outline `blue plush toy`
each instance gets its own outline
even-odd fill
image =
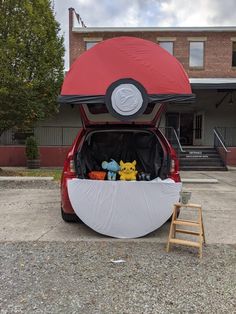
[[[112,180],[115,181],[116,179],[116,174],[120,169],[120,168],[119,164],[114,160],[112,158],[110,162],[103,161],[102,164],[102,168],[106,170],[108,170],[107,178],[108,180]]]

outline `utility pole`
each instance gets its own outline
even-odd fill
[[[52,0],[52,9],[55,15],[55,0]]]

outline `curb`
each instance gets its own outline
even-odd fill
[[[32,181],[53,181],[54,178],[52,177],[41,177],[25,176],[19,177],[21,176],[0,176],[0,182],[3,181],[25,181],[23,182]],[[182,178],[181,181],[183,183],[203,183],[218,183],[218,180],[216,179],[196,179],[186,178]]]
[[[198,183],[202,184],[209,183],[218,183],[218,180],[216,179],[197,179],[185,178],[187,179],[183,178],[181,180],[182,183]]]
[[[15,176],[0,176],[0,181],[25,181],[23,182],[28,181],[51,181],[55,178],[51,177],[32,177],[34,176],[30,177],[31,176],[27,177],[21,176],[23,177]]]

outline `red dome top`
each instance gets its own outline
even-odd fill
[[[157,44],[150,41],[132,37],[117,37],[100,42],[92,48],[82,54],[73,64],[70,70],[67,74],[64,81],[61,92],[61,96],[72,95],[86,95],[90,96],[101,95],[105,95],[108,88],[112,83],[120,79],[129,78],[133,79],[141,83],[146,90],[147,94],[191,94],[191,89],[188,77],[183,68],[176,58],[171,55]]]

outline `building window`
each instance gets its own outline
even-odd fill
[[[97,44],[99,42],[97,41],[86,41],[86,50],[90,49],[91,48]]]
[[[173,42],[171,41],[161,41],[160,43],[159,41],[159,45],[164,49],[170,53],[172,56],[173,54]]]
[[[232,42],[232,67],[236,67],[236,42]]]
[[[203,68],[204,66],[204,42],[200,42],[194,41],[196,42],[190,42],[189,57],[189,66],[193,68]]]

